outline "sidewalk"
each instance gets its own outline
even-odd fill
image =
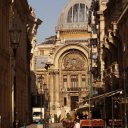
[[[19,128],[43,128],[43,125],[41,124],[31,124],[27,126],[23,126]]]
[[[27,126],[23,126],[19,128],[43,128],[43,125],[41,124],[31,124]],[[62,123],[51,123],[50,125],[49,123],[49,128],[63,128],[63,127]]]

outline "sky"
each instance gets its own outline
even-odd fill
[[[57,25],[58,19],[59,16],[61,11],[65,6],[67,4],[68,0],[28,0],[29,5],[33,8],[35,9],[36,17],[37,18],[41,19],[43,21],[41,25],[39,27],[37,31],[37,43],[40,43],[44,41],[45,39],[45,38],[55,35],[55,26]]]

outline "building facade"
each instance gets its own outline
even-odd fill
[[[127,108],[128,102],[127,93],[128,95],[127,78],[128,74],[127,73],[127,58],[126,60],[127,54],[127,32],[128,34],[127,27],[128,27],[127,23],[128,8],[127,10],[128,4],[127,6],[128,2],[125,0],[120,1],[110,0],[112,1],[104,0],[97,0],[92,2],[91,7],[91,13],[93,13],[93,15],[95,23],[94,22],[95,27],[98,27],[97,35],[98,39],[98,49],[99,59],[98,57],[99,63],[99,67],[98,65],[99,71],[99,75],[103,85],[105,95],[106,93],[108,93],[112,95],[106,97],[106,96],[102,99],[105,104],[103,106],[107,105],[107,107],[103,107],[104,111],[104,118],[111,119],[120,119],[122,122],[122,126],[124,127],[128,127],[127,125],[128,117],[128,112]],[[117,90],[122,90],[120,91]]]
[[[36,24],[38,26],[37,22],[33,22],[37,20],[35,19],[37,18],[33,17],[31,12],[32,10],[30,6],[28,4],[26,0],[20,1],[14,1],[10,0],[4,1],[5,0],[0,0],[0,16],[2,17],[0,20],[0,72],[0,127],[3,128],[11,128],[14,120],[13,114],[14,116],[14,103],[13,96],[14,92],[13,88],[14,78],[13,74],[14,64],[13,51],[11,47],[11,45],[9,31],[12,26],[14,22],[16,23],[18,28],[21,29],[21,36],[18,48],[17,47],[16,60],[16,111],[16,120],[21,122],[22,123],[30,123],[30,112],[29,96],[30,92],[29,88],[30,82],[29,84],[30,74],[30,60],[31,44],[30,35],[32,38],[33,34],[29,31],[26,30],[31,29],[37,29],[33,26]]]
[[[0,0],[0,16],[2,17],[4,17],[0,19],[0,28],[1,26],[0,33],[0,41],[1,39],[0,44],[0,77],[1,75],[0,80],[0,118],[1,116],[0,123],[1,127],[6,127],[3,125],[5,125],[5,121],[8,120],[6,123],[10,123],[11,121],[11,107],[12,109],[11,104],[11,89],[10,82],[11,84],[10,76],[10,72],[9,67],[10,69],[10,54],[9,54],[10,52],[8,38],[9,40],[9,35],[8,31],[9,25],[9,2],[11,1],[6,1]],[[4,123],[2,123],[3,121]],[[5,8],[6,7],[8,8]]]
[[[91,89],[90,85],[96,88],[100,88],[100,85],[93,84],[96,79],[97,79],[97,75],[92,73],[92,69],[97,71],[97,44],[94,38],[97,38],[95,33],[91,33],[90,26],[89,28],[88,23],[89,9],[92,1],[78,0],[70,0],[64,8],[60,14],[56,28],[56,35],[48,38],[42,43],[37,46],[34,52],[35,54],[35,72],[37,81],[39,76],[43,75],[44,78],[43,83],[46,83],[49,92],[50,100],[50,114],[55,115],[53,114],[61,115],[61,118],[65,118],[67,113],[69,113],[76,108],[79,102],[83,101],[83,98],[90,95]],[[37,82],[37,88],[40,89],[40,84]],[[94,58],[93,60],[90,58]]]

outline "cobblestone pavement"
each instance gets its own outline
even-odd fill
[[[35,124],[31,124],[31,125],[19,127],[22,128],[37,128],[37,125]]]
[[[50,128],[63,128],[62,123],[52,123],[54,124],[50,124],[49,127]]]

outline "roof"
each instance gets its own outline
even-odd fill
[[[47,38],[45,38],[45,41],[38,45],[52,44],[55,44],[56,42],[56,36],[51,36]]]

